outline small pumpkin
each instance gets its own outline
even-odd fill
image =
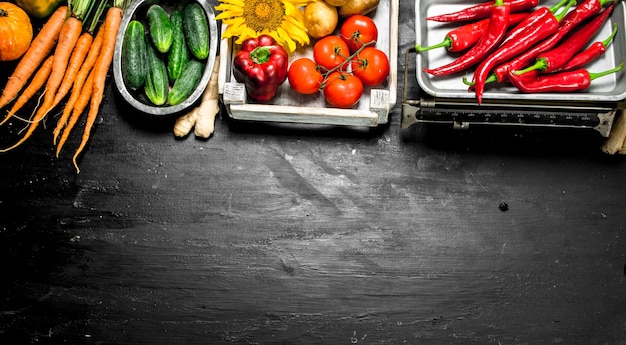
[[[30,46],[33,36],[33,28],[29,17],[27,13],[19,7],[14,4],[6,2],[0,2],[0,61],[9,61],[16,60],[24,54]]]
[[[16,0],[15,3],[27,12],[30,16],[34,18],[41,19],[49,17],[61,4],[66,2],[66,0]]]

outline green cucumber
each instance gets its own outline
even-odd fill
[[[167,102],[169,91],[169,81],[168,81],[166,65],[156,48],[149,44],[147,44],[147,51],[148,71],[146,81],[144,87],[145,94],[152,103],[157,106],[165,104]]]
[[[195,2],[185,5],[183,12],[183,18],[184,32],[188,46],[192,54],[198,59],[202,60],[207,58],[209,54],[209,30],[207,17],[201,5]]]
[[[181,103],[189,97],[197,87],[202,77],[205,66],[205,63],[204,63],[194,59],[187,63],[179,78],[175,82],[168,96],[168,103],[171,105],[176,105]]]
[[[148,69],[146,51],[145,31],[142,23],[136,20],[131,20],[128,25],[124,35],[121,58],[121,62],[122,74],[124,81],[128,88],[135,90],[140,88],[144,85],[147,75]]]
[[[175,10],[170,16],[170,20],[172,24],[174,37],[172,45],[168,54],[168,64],[167,62],[168,76],[171,83],[178,79],[189,59],[190,54],[187,45],[183,31],[183,13],[179,10]]]
[[[152,42],[159,52],[166,53],[170,48],[173,42],[174,35],[171,22],[168,14],[163,7],[157,4],[154,4],[149,7],[147,12],[149,31]]]

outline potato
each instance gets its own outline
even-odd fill
[[[377,8],[380,0],[350,0],[344,5],[338,7],[338,12],[340,17],[348,17],[352,15],[359,14],[363,14],[361,15],[367,14]]]
[[[336,6],[342,6],[349,2],[351,0],[326,0],[326,1],[329,5]]]
[[[332,34],[338,23],[338,12],[336,7],[329,4],[326,1],[320,0],[318,1],[312,2],[305,6],[303,15],[304,21],[304,25],[310,37],[315,38],[320,38]]]

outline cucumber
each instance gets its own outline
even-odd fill
[[[172,45],[168,54],[168,64],[167,62],[168,75],[170,82],[176,81],[182,72],[185,65],[189,60],[189,52],[183,30],[183,13],[179,10],[174,10],[170,16],[170,20],[172,25],[174,38]]]
[[[187,99],[191,95],[198,85],[202,77],[205,66],[205,63],[194,59],[191,59],[186,65],[179,78],[174,83],[168,97],[168,103],[171,105],[176,105],[181,103]]]
[[[146,81],[144,87],[145,94],[152,103],[157,106],[165,104],[167,102],[169,90],[169,81],[168,81],[166,65],[164,61],[159,54],[159,52],[151,44],[147,44],[147,53],[148,71]],[[146,42],[148,39],[146,36]]]
[[[159,52],[164,53],[168,52],[173,42],[174,35],[171,22],[168,14],[163,7],[157,4],[154,4],[149,7],[147,12],[149,31],[152,42]]]
[[[144,85],[147,75],[148,69],[146,51],[145,30],[143,24],[136,20],[131,20],[128,25],[124,35],[121,58],[121,64],[123,80],[128,87],[133,90],[139,89]]]
[[[207,58],[209,54],[209,39],[210,41],[208,22],[206,15],[202,7],[198,3],[194,2],[186,4],[183,10],[183,21],[185,38],[186,38],[188,46],[192,54],[198,59],[202,60]]]

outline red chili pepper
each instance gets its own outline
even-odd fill
[[[465,8],[459,11],[427,17],[427,20],[443,22],[452,22],[472,20],[488,18],[490,17],[495,1],[489,1],[477,5]],[[518,12],[534,8],[539,4],[539,0],[511,0],[511,1],[504,2],[510,6],[510,12]]]
[[[597,41],[592,44],[585,50],[577,54],[563,66],[556,71],[564,71],[576,69],[581,68],[593,61],[605,53],[608,46],[613,40],[617,32],[618,28],[617,22],[613,24],[614,29],[609,37],[602,41]]]
[[[564,65],[578,52],[582,49],[604,24],[613,11],[615,3],[611,3],[602,13],[588,22],[573,34],[550,50],[541,54],[535,59],[535,63],[528,67],[518,71],[518,75],[529,71],[536,70],[547,73],[552,72]]]
[[[484,90],[485,82],[489,74],[494,67],[501,62],[506,61],[516,56],[547,37],[553,34],[558,30],[560,21],[567,11],[575,4],[575,0],[570,0],[558,16],[553,13],[559,10],[563,5],[565,1],[561,1],[551,8],[543,7],[536,10],[525,20],[519,24],[514,30],[521,28],[520,33],[515,39],[509,40],[502,45],[493,53],[480,63],[474,73],[474,88],[478,104],[481,104]]]
[[[233,73],[237,81],[245,84],[248,95],[254,100],[260,102],[268,102],[274,97],[280,85],[286,80],[288,72],[288,54],[281,46],[277,44],[271,36],[266,35],[262,35],[257,38],[250,38],[245,40],[240,49],[234,57],[233,66]]]
[[[488,29],[490,19],[486,18],[481,20],[463,25],[450,31],[440,43],[425,47],[418,45],[414,46],[417,52],[422,52],[438,48],[447,48],[448,51],[453,52],[459,52],[467,49],[476,44]],[[524,13],[518,13],[510,14],[508,20],[508,28],[519,23],[527,17],[529,13],[522,12]]]
[[[522,92],[527,93],[562,92],[571,92],[583,90],[589,87],[592,81],[598,78],[621,71],[625,65],[622,61],[619,65],[611,69],[601,72],[594,73],[582,68],[571,71],[547,74],[538,74],[537,78],[532,78],[517,74],[513,71],[509,73],[509,79],[514,86]]]
[[[492,8],[492,13],[487,31],[475,45],[460,57],[452,62],[434,69],[424,69],[425,72],[435,75],[440,76],[452,74],[466,69],[478,63],[498,46],[504,37],[508,27],[508,19],[510,12],[510,6],[502,0],[496,0]]]
[[[586,0],[577,6],[564,17],[556,34],[536,45],[512,60],[497,67],[494,71],[499,82],[507,81],[509,70],[517,70],[525,67],[540,54],[552,48],[565,36],[576,28],[581,23],[600,12],[604,4],[613,2],[615,0]]]
[[[577,54],[563,66],[555,71],[553,72],[559,72],[577,69],[585,66],[604,54],[607,48],[613,40],[618,30],[618,25],[614,22],[612,33],[607,38],[602,41],[596,41],[583,51]],[[484,83],[498,82],[496,75],[492,73]],[[463,82],[473,91],[473,83],[463,78]],[[529,71],[523,75],[536,75],[539,71]]]
[[[557,2],[557,3],[550,7],[536,9],[532,11],[528,14],[523,23],[521,22],[510,30],[507,33],[501,44],[502,45],[507,43],[512,40],[521,40],[526,31],[530,26],[537,25],[543,20],[543,17],[534,12],[540,10],[544,13],[547,9],[550,13],[555,14],[560,11],[559,20],[567,14],[560,10],[567,5],[568,10],[576,4],[576,0],[572,4],[572,0],[561,0]]]

